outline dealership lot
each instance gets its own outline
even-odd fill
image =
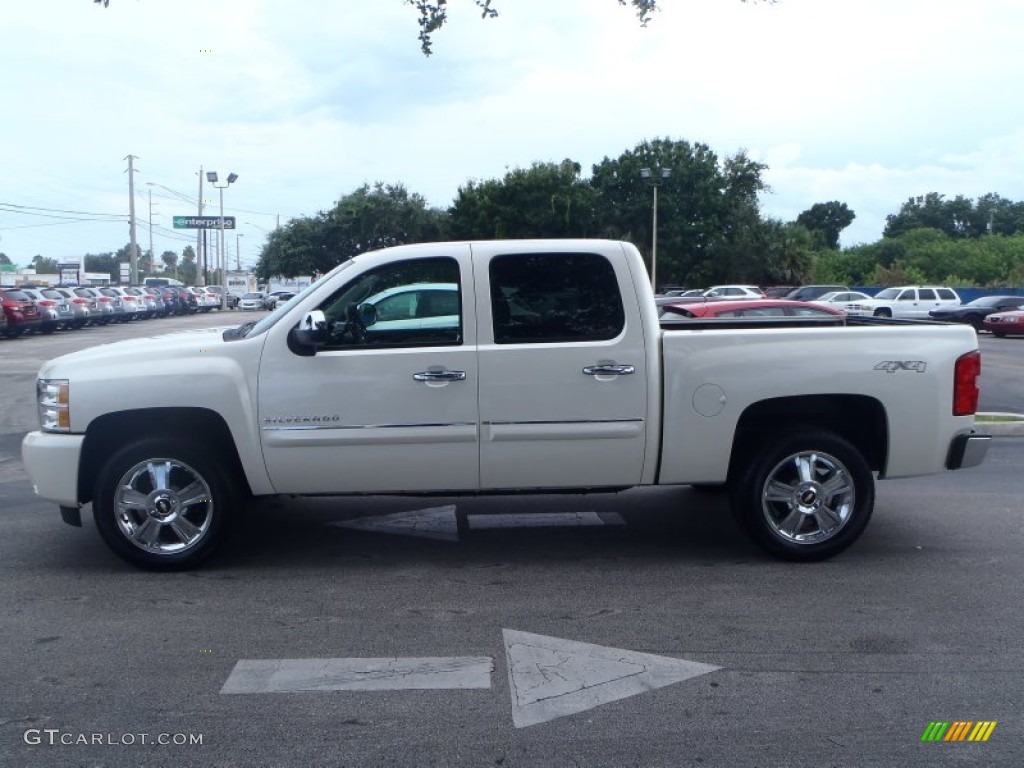
[[[206,316],[107,328],[0,344],[0,501],[6,533],[0,546],[0,684],[0,765],[686,765],[879,765],[1010,764],[1018,762],[1023,735],[1018,697],[1024,678],[1024,615],[1018,595],[1024,571],[1022,514],[1024,438],[997,438],[985,465],[962,473],[879,483],[875,520],[852,550],[826,563],[793,566],[764,557],[737,534],[722,498],[685,489],[655,488],[605,495],[438,498],[273,499],[254,502],[226,553],[205,569],[182,574],[143,574],[119,563],[102,545],[87,513],[83,531],[61,524],[56,509],[35,499],[17,457],[21,434],[35,426],[33,376],[43,358],[92,344],[184,327],[219,325],[222,318]],[[983,410],[1024,410],[1019,384],[1024,340],[984,338]],[[936,720],[997,722],[986,743],[922,743],[922,733]],[[56,745],[30,734],[56,730]]]

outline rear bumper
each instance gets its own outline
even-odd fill
[[[946,464],[946,469],[953,470],[967,468],[981,464],[984,460],[991,442],[991,435],[977,433],[973,432],[957,435],[951,443]]]
[[[34,431],[27,434],[22,443],[22,460],[33,486],[34,492],[42,498],[54,502],[63,507],[78,507],[78,485],[79,465],[84,435],[49,433]]]

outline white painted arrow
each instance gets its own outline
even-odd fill
[[[370,516],[328,523],[333,526],[366,531],[449,541],[459,541],[456,507],[451,505],[441,507],[399,512],[381,516]],[[574,512],[555,513],[467,514],[467,526],[473,530],[507,528],[562,527],[582,527],[626,524],[623,518],[616,513]]]
[[[514,727],[522,728],[559,718],[715,671],[721,667],[691,661],[589,644],[506,629],[503,632],[507,661]]]
[[[660,688],[721,669],[714,665],[503,629],[514,727],[523,728],[592,709],[597,706]],[[352,658],[239,660],[221,690],[222,694],[297,692],[429,690],[491,688],[492,657],[428,657],[424,658]]]
[[[350,520],[330,523],[330,525],[353,529],[450,541],[458,541],[458,531],[455,505],[449,505],[441,507],[401,512],[380,516],[361,517]]]

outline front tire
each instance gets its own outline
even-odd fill
[[[217,454],[196,443],[175,439],[147,438],[128,445],[113,455],[98,473],[92,505],[96,525],[106,544],[121,558],[141,568],[163,571],[190,569],[210,556],[224,542],[241,498],[236,479]]]
[[[892,318],[892,313],[890,309],[881,308],[874,311],[874,317],[883,318]]]
[[[870,468],[859,450],[843,437],[831,432],[809,428],[805,431],[791,432],[765,442],[739,463],[731,491],[731,504],[738,523],[758,545],[776,556],[793,561],[814,561],[832,557],[847,548],[861,535],[871,517],[874,501],[874,479]]]

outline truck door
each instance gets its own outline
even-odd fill
[[[331,340],[310,357],[286,343],[289,329],[279,322],[265,345],[259,376],[259,420],[265,460],[274,488],[281,493],[325,493],[454,490],[476,490],[479,479],[477,361],[470,253],[467,245],[447,245],[416,258],[382,261],[379,266],[361,269],[318,305],[327,317]]]
[[[561,252],[548,243],[534,254],[497,242],[472,245],[479,311],[478,320],[481,436],[480,455],[481,485],[485,488],[604,487],[638,484],[643,468],[647,407],[647,375],[643,335],[634,295],[623,297],[620,286],[632,286],[625,259],[612,260],[599,253]]]

